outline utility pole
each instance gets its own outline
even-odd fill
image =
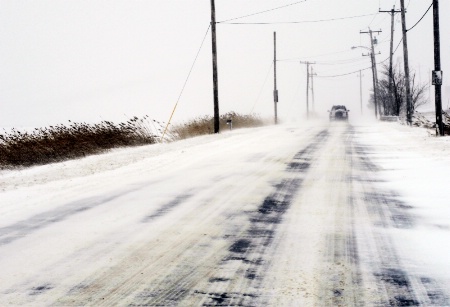
[[[274,98],[274,121],[276,125],[278,123],[277,112],[278,95],[277,84],[277,74],[276,65],[277,61],[276,54],[276,32],[274,32],[274,90],[273,94]]]
[[[363,102],[362,97],[362,72],[363,71],[359,70],[360,87],[360,100],[361,116],[363,113],[363,107],[362,107],[363,105],[362,100]]]
[[[394,100],[395,98],[393,88],[393,51],[394,31],[394,18],[396,13],[400,13],[402,11],[398,10],[395,10],[395,6],[393,6],[393,9],[389,11],[381,10],[378,11],[392,14],[391,15],[391,32],[390,51],[390,55],[389,76],[389,91],[392,105],[394,104]],[[386,114],[386,109],[385,112]]]
[[[369,32],[361,31],[359,32],[361,33],[370,34],[371,47],[371,51],[370,53],[372,65],[373,83],[374,93],[375,113],[375,118],[378,118],[378,111],[381,117],[381,105],[378,104],[378,83],[377,72],[375,54],[373,35],[373,32],[379,33],[382,32],[381,30],[377,31],[373,31],[369,28]]]
[[[375,96],[377,97],[377,101],[379,97],[379,92],[378,79],[376,63],[375,52],[374,46],[373,31],[369,29],[370,38],[371,42],[371,48],[372,60],[375,77],[375,81],[376,87],[375,86],[376,91]],[[378,113],[381,118],[381,105],[380,103],[376,103],[378,104]],[[385,109],[385,106],[382,108]]]
[[[313,115],[315,115],[315,105],[314,90],[314,86],[313,79],[314,81],[314,76],[318,75],[317,74],[313,72],[313,68],[311,65],[311,89],[312,99],[312,103]]]
[[[215,4],[214,0],[211,0],[211,18],[212,40],[212,53],[213,75],[213,84],[214,106],[214,133],[219,133],[220,126],[219,117],[219,106],[218,87],[218,83],[217,60],[216,29],[215,8]]]
[[[444,137],[444,132],[442,118],[442,100],[441,94],[442,76],[440,56],[440,46],[439,11],[439,0],[433,0],[433,15],[434,49],[434,55],[435,69],[433,72],[433,76],[432,80],[435,87],[435,97],[436,119],[436,124],[439,130],[439,134]]]
[[[376,67],[375,65],[375,61],[373,53],[371,52],[370,54],[372,67],[373,85],[374,90],[374,94],[375,112],[375,118],[378,119],[378,103],[377,98],[378,94],[377,79],[377,75],[375,71]]]
[[[300,61],[301,64],[306,64],[307,70],[307,76],[306,93],[306,104],[307,114],[307,118],[309,118],[309,82],[310,76],[309,67],[311,64],[315,64],[314,62],[304,61],[306,62]]]
[[[401,8],[402,25],[403,41],[404,64],[405,79],[406,95],[406,109],[407,123],[412,126],[412,117],[413,109],[411,93],[410,85],[409,66],[408,52],[407,39],[407,33],[405,15],[405,11],[404,0],[400,0]]]
[[[310,76],[309,71],[309,67],[310,63],[308,61],[307,64],[307,78],[306,95],[306,99],[307,113],[307,117],[309,120],[309,78]]]

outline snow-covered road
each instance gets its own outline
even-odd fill
[[[235,131],[172,143],[120,150],[79,160],[16,171],[0,172],[0,306],[347,306],[450,306],[450,206],[446,178],[450,172],[450,143],[445,139],[431,139],[425,131],[392,123],[360,124],[310,122],[302,125],[285,125]]]

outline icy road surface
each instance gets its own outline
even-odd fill
[[[450,202],[448,198],[449,146],[447,139],[431,139],[425,131],[390,123],[366,125],[318,122],[301,125],[281,126],[235,131],[167,144],[116,150],[104,155],[18,171],[3,171],[0,176],[0,306],[370,306],[450,306]]]

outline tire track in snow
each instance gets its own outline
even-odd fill
[[[174,225],[163,225],[167,229],[158,236],[165,240],[152,240],[134,250],[131,255],[112,267],[98,272],[74,287],[65,297],[61,297],[54,305],[74,306],[86,304],[102,306],[118,305],[145,306],[175,306],[188,295],[201,280],[208,282],[214,280],[212,273],[227,251],[229,233],[235,233],[240,222],[246,219],[242,214],[242,209],[228,213],[229,203],[235,198],[240,199],[241,195],[246,195],[247,188],[244,184],[240,184],[240,179],[244,183],[248,182],[249,178],[258,179],[260,175],[267,176],[267,171],[264,167],[244,175],[240,172],[214,179],[216,185],[196,189],[196,193],[188,190],[167,203],[141,220],[142,224],[153,224],[155,218],[173,211],[176,215],[180,205],[189,207],[190,212],[184,216]],[[272,163],[279,163],[278,158],[273,158],[269,154],[269,170]]]
[[[370,149],[357,144],[353,145],[355,169],[360,175],[353,178],[356,185],[362,186],[362,195],[359,195],[358,205],[360,210],[366,212],[370,219],[372,231],[368,232],[360,228],[360,245],[366,249],[366,256],[370,255],[370,268],[375,284],[372,303],[378,306],[450,306],[450,301],[444,287],[428,276],[421,276],[407,270],[402,264],[388,231],[390,229],[400,229],[407,231],[415,226],[415,218],[409,211],[413,208],[399,199],[399,195],[394,191],[379,188],[376,173],[381,170],[369,159]]]
[[[334,200],[330,203],[334,218],[327,236],[326,250],[321,275],[325,277],[318,280],[320,287],[316,301],[316,305],[351,306],[449,306],[449,301],[441,286],[427,276],[417,276],[403,267],[388,229],[409,229],[415,226],[414,217],[409,211],[412,207],[401,201],[395,192],[379,188],[376,173],[381,169],[372,162],[368,154],[368,149],[353,143],[354,129],[350,126],[340,135],[345,151],[341,149],[341,155],[335,155],[337,168],[335,174],[329,173],[328,181],[335,182],[326,193],[334,196]]]
[[[200,275],[207,274],[207,270],[196,270],[196,268],[190,268],[190,259],[194,258],[204,265],[212,261],[215,263],[216,251],[208,249],[210,237],[203,235],[211,231],[208,221],[221,212],[214,208],[208,208],[208,200],[204,200],[183,219],[193,219],[197,220],[195,232],[200,235],[193,236],[189,225],[181,224],[177,227],[173,225],[166,225],[167,229],[156,240],[152,240],[136,249],[128,256],[112,267],[101,271],[87,278],[81,283],[77,285],[65,296],[58,299],[54,306],[72,306],[87,305],[103,306],[120,305],[141,306],[146,304],[135,302],[142,302],[157,297],[166,295],[165,291],[171,289],[172,298],[168,298],[167,306],[173,306],[173,302],[183,295],[185,291],[194,285],[188,282]],[[174,264],[182,265],[183,270],[179,270]],[[177,285],[176,289],[169,288],[171,284]],[[193,197],[190,201],[198,201]],[[198,249],[190,250],[194,246]],[[188,280],[187,284],[182,280]]]
[[[411,214],[409,205],[401,201],[396,193],[380,188],[380,180],[376,173],[380,169],[370,158],[365,149],[354,142],[354,128],[349,125],[332,124],[327,142],[303,179],[301,192],[295,200],[287,220],[283,227],[284,236],[278,244],[280,250],[274,255],[280,259],[268,272],[267,277],[259,292],[267,297],[255,298],[258,306],[450,306],[444,285],[440,285],[430,277],[416,274],[404,267],[399,257],[389,229],[400,229],[407,231],[415,225],[415,217]]]
[[[107,196],[101,196],[84,199],[63,205],[51,210],[34,215],[27,219],[5,227],[0,228],[0,246],[3,245],[8,244],[31,234],[36,231],[44,228],[54,223],[61,222],[75,215],[105,204],[122,196],[135,191],[141,188],[142,187],[114,193]]]
[[[248,213],[250,224],[247,230],[236,236],[228,249],[229,253],[222,259],[211,278],[208,285],[202,287],[198,286],[192,295],[186,299],[191,305],[214,306],[264,306],[264,300],[260,292],[260,286],[264,279],[265,272],[270,268],[271,262],[276,261],[273,257],[273,249],[277,246],[275,241],[278,227],[282,222],[284,216],[291,206],[293,198],[299,193],[304,176],[309,169],[315,154],[326,140],[328,135],[327,129],[317,133],[308,146],[296,154],[286,168],[286,177],[274,186],[275,191],[267,196],[257,210]]]
[[[184,227],[180,225],[179,233],[168,233],[162,236],[171,239],[158,245],[158,258],[153,257],[149,246],[156,247],[154,241],[133,253],[132,257],[126,259],[100,277],[82,284],[69,295],[59,300],[57,304],[76,305],[80,302],[102,306],[121,304],[133,306],[174,306],[191,305],[220,306],[231,300],[235,301],[248,300],[255,302],[259,297],[251,293],[263,277],[263,271],[260,267],[267,266],[270,259],[269,250],[272,246],[275,230],[293,197],[292,193],[301,182],[298,177],[302,177],[307,168],[297,168],[289,164],[285,173],[285,179],[275,185],[275,192],[270,194],[256,210],[242,214],[236,213],[226,214],[226,206],[216,207],[221,203],[227,204],[234,195],[223,195],[223,189],[219,193],[213,190],[214,199],[205,199],[192,216],[187,219],[196,219],[195,233],[208,232],[208,236],[193,236],[191,228],[184,232]],[[318,145],[309,146],[295,156],[293,161],[308,161],[313,151],[317,149]],[[224,219],[215,225],[217,233],[211,237],[211,221],[222,215]],[[232,178],[227,178],[233,187],[241,186]],[[320,138],[326,138],[327,132],[323,131],[315,142],[320,143]],[[225,287],[236,289],[236,291],[220,291]],[[255,240],[250,242],[246,241],[248,236],[255,236]],[[236,194],[236,190],[232,188],[231,193]],[[196,202],[202,196],[196,195]],[[248,293],[241,290],[248,287]],[[246,190],[243,184],[239,189]],[[186,200],[192,203],[193,197]],[[242,230],[243,225],[250,225]],[[207,206],[214,203],[217,206]],[[252,173],[252,177],[259,175]],[[134,263],[129,262],[133,259]],[[222,278],[221,273],[225,274]]]
[[[193,190],[188,192],[177,196],[174,199],[163,205],[161,207],[151,214],[146,216],[142,220],[143,223],[147,223],[152,221],[168,213],[184,202],[191,198],[194,194]]]
[[[34,232],[49,226],[55,223],[61,222],[73,216],[95,208],[99,206],[104,205],[121,197],[143,189],[148,187],[151,183],[145,183],[133,188],[100,196],[92,197],[72,202],[59,206],[55,209],[40,213],[34,215],[25,220],[17,222],[11,225],[0,228],[0,246],[11,243],[33,233]],[[142,222],[149,222],[169,212],[185,200],[191,198],[195,191],[190,191],[176,197],[168,203],[164,204],[153,213],[143,218]]]
[[[319,264],[319,274],[316,278],[318,283],[315,304],[322,306],[363,306],[365,297],[362,287],[362,277],[357,239],[357,234],[354,223],[355,218],[354,205],[352,199],[353,190],[351,176],[353,166],[348,147],[352,134],[351,125],[332,124],[333,135],[326,149],[327,153],[323,157],[315,171],[317,177],[322,179],[325,208],[328,212],[326,226],[323,239],[324,249],[321,256],[322,260]],[[322,177],[317,176],[323,169],[327,170]]]

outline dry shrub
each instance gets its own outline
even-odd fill
[[[69,121],[69,125],[59,125],[42,128],[37,128],[32,132],[23,132],[13,129],[0,135],[0,169],[6,169],[16,167],[26,167],[36,165],[40,165],[74,159],[103,152],[116,147],[136,146],[149,144],[153,144],[159,141],[164,123],[153,120],[148,120],[148,115],[141,118],[135,117],[124,123],[115,124],[109,121],[103,121],[97,124],[73,123]],[[167,134],[165,139],[170,141],[213,133],[213,116],[203,116],[183,124],[175,126]],[[266,123],[257,115],[243,115],[232,112],[220,116],[220,127],[221,131],[228,129],[227,120],[232,118],[233,129],[240,128],[261,126]]]
[[[210,134],[214,133],[214,120],[212,116],[203,116],[189,121],[185,123],[173,126],[171,130],[171,136],[175,139],[184,139],[201,135]],[[229,112],[220,116],[220,130],[223,131],[231,128],[227,123],[227,120],[231,119],[233,129],[245,128],[262,126],[267,123],[256,114],[244,115],[233,112]]]
[[[0,134],[0,167],[2,169],[20,166],[29,166],[57,162],[82,157],[87,155],[100,153],[112,148],[119,147],[152,144],[156,142],[156,137],[148,125],[146,120],[149,116],[145,116],[140,119],[135,117],[124,123],[117,124],[107,121],[103,121],[99,124],[73,123],[69,122],[69,126],[62,125],[50,126],[46,128],[37,128],[32,132],[21,132],[14,129],[8,133]]]

